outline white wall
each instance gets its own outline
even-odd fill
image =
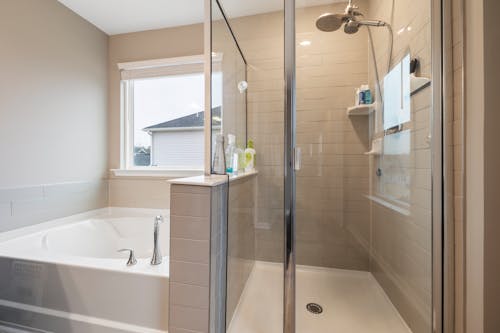
[[[0,229],[16,227],[15,221],[26,224],[57,216],[61,213],[58,209],[65,205],[65,214],[105,204],[106,197],[99,182],[105,177],[107,154],[107,35],[56,1],[22,0],[1,0],[0,5],[0,46],[0,132]],[[59,199],[67,198],[64,193],[72,192],[74,200],[69,204],[50,195],[52,186],[58,186]],[[18,215],[19,220],[12,217],[12,212]],[[10,190],[25,186],[23,190]],[[75,185],[60,184],[69,182]]]

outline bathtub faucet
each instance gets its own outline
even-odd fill
[[[151,265],[158,265],[162,263],[162,257],[159,244],[159,226],[163,221],[163,217],[161,216],[157,216],[155,217],[154,228],[154,246],[153,253],[151,261]]]

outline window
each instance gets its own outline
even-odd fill
[[[204,164],[204,87],[203,56],[198,56],[166,59],[132,63],[119,64],[122,81],[122,169],[155,169],[178,170],[203,170]],[[221,74],[217,73],[215,82],[221,81]]]

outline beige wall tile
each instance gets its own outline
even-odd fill
[[[171,259],[170,262],[170,281],[194,285],[205,286],[209,286],[209,268],[208,264],[193,263],[191,262],[178,261]]]
[[[174,282],[170,281],[170,292],[169,296],[170,298],[169,303],[174,306],[177,305],[185,306],[203,309],[208,309],[209,303],[209,288],[207,287]]]
[[[147,208],[151,208],[166,209],[170,208],[170,186],[167,181],[167,179],[163,179],[111,178],[109,181],[109,206],[118,207]]]
[[[171,215],[171,226],[170,224],[171,232],[171,237],[198,240],[209,240],[210,234],[210,219],[207,217],[202,217],[180,216]]]
[[[208,311],[205,309],[200,309],[189,307],[175,305],[171,307],[169,321],[169,331],[171,331],[177,327],[198,332],[208,333],[208,327],[209,323],[208,316]]]
[[[209,192],[205,194],[177,193],[173,191],[171,198],[171,214],[177,216],[202,217],[206,217],[210,216],[210,196]]]
[[[184,261],[196,263],[207,264],[209,263],[209,241],[203,241],[186,239],[176,238],[171,238],[171,259],[178,261]]]

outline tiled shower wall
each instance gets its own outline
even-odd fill
[[[372,236],[370,269],[399,311],[414,333],[431,331],[432,262],[431,175],[431,154],[430,145],[432,105],[431,87],[427,87],[411,97],[411,121],[403,126],[410,134],[409,154],[402,154],[390,164],[391,172],[397,169],[408,176],[409,183],[402,184],[402,188],[406,186],[407,195],[404,202],[394,202],[379,190],[387,166],[380,162],[385,156],[371,156],[371,195],[380,199],[371,203],[372,221]],[[412,1],[370,0],[369,5],[368,17],[385,20],[393,26],[394,47],[391,59],[392,66],[396,64],[409,52],[412,58],[418,58],[421,66],[417,73],[418,76],[431,77],[431,44],[430,1]],[[372,29],[374,40],[380,77],[383,78],[387,71],[388,41],[388,33],[386,29]],[[384,137],[381,110],[377,109],[375,115],[375,122],[373,138],[383,138],[386,143],[388,136]],[[374,72],[370,63],[370,82],[375,87]],[[382,176],[378,176],[375,171],[381,167]]]
[[[227,255],[227,288],[226,317],[227,323],[229,323],[233,315],[254,265],[255,261],[255,231],[254,227],[256,215],[255,203],[256,199],[256,186],[257,174],[244,178],[231,181],[228,187],[228,206],[227,239],[228,244]]]
[[[368,269],[369,219],[368,203],[363,195],[368,193],[368,158],[364,154],[368,149],[369,117],[347,118],[346,109],[354,103],[354,89],[367,81],[367,33],[362,31],[352,37],[342,33],[323,33],[314,28],[315,19],[324,12],[344,10],[345,4],[330,5],[297,9],[297,43],[306,40],[312,43],[307,46],[297,46],[297,144],[303,150],[302,168],[297,174],[297,259],[299,264],[355,269]],[[283,121],[284,117],[283,84],[283,13],[278,12],[235,19],[231,22],[249,64],[248,73],[248,124],[249,138],[254,139],[257,151],[258,179],[256,233],[256,260],[280,261],[282,257],[283,231]],[[366,9],[366,2],[360,2],[362,8]]]
[[[258,195],[256,199],[257,213],[255,228],[255,254],[257,260],[276,261],[281,261],[283,244],[282,226],[283,216],[283,129],[284,102],[283,79],[283,17],[281,12],[240,18],[230,21],[248,63],[247,72],[247,78],[249,85],[247,99],[247,116],[248,138],[254,140],[257,153],[256,162],[259,173],[257,179],[257,191]]]

